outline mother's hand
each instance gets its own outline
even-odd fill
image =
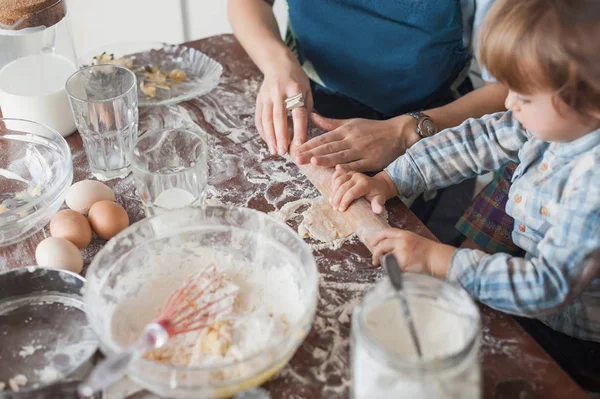
[[[288,112],[285,105],[285,99],[301,93],[304,95],[305,107],[296,108],[292,112],[294,139],[296,146],[306,142],[308,123],[308,119],[313,103],[309,79],[296,59],[287,59],[275,66],[272,71],[265,72],[265,76],[257,97],[256,104],[255,121],[258,132],[268,146],[271,154],[284,155],[288,150],[291,141],[288,130]]]
[[[311,163],[318,166],[329,167],[341,165],[346,169],[361,171],[376,171],[381,170],[390,164],[408,148],[420,139],[416,131],[416,122],[413,117],[406,115],[383,121],[360,119],[338,120],[325,118],[316,114],[312,114],[312,120],[317,127],[330,132],[312,139],[298,148],[296,159],[299,164]]]

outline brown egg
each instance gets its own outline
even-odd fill
[[[88,218],[92,228],[97,235],[106,240],[108,240],[124,229],[129,226],[129,218],[124,208],[120,205],[112,201],[104,200],[93,204],[89,211]]]
[[[50,232],[52,237],[63,238],[73,243],[80,249],[87,247],[90,243],[92,238],[92,232],[91,227],[87,219],[79,212],[72,210],[62,210],[53,217],[50,223]]]

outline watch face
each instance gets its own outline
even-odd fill
[[[424,119],[422,123],[423,131],[424,135],[428,137],[433,135],[436,133],[436,129],[435,125],[432,120],[428,119]]]

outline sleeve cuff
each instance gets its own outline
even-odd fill
[[[425,191],[426,187],[424,180],[414,161],[408,152],[397,159],[387,167],[384,170],[390,177],[393,181],[399,195],[400,196],[408,197]]]
[[[468,249],[457,249],[453,256],[446,276],[446,280],[452,282],[457,282],[471,295],[476,296],[476,286],[474,283],[476,279],[477,271],[477,267],[488,254],[480,250]]]

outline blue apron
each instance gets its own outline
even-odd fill
[[[322,83],[328,89],[362,103],[383,114],[394,114],[406,109],[421,109],[442,93],[447,93],[454,82],[469,60],[469,53],[463,42],[462,12],[459,0],[288,0],[290,28],[298,57],[303,65],[311,64]]]

